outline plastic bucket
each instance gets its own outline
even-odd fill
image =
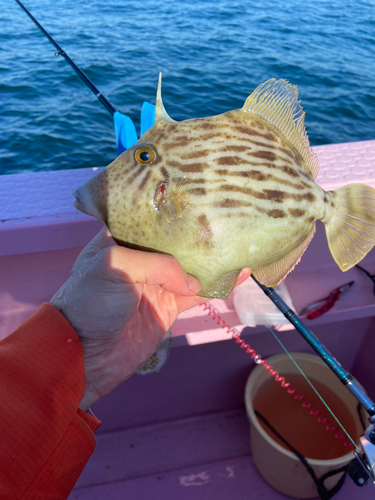
[[[245,402],[247,414],[251,424],[250,437],[250,447],[255,464],[260,473],[271,486],[282,493],[300,499],[318,497],[316,486],[312,478],[296,455],[279,444],[264,430],[254,412],[253,403],[254,398],[258,391],[262,390],[262,384],[270,377],[269,372],[259,365],[252,372],[247,381],[245,392]],[[319,357],[304,353],[292,353],[293,357],[308,377],[316,380],[324,384],[336,394],[346,406],[355,421],[357,437],[363,432],[357,410],[357,401]],[[335,459],[325,460],[311,459],[305,457],[319,479],[323,474],[348,464],[354,457],[352,450],[346,454]],[[267,358],[267,363],[280,373],[300,373],[285,353]],[[327,479],[324,483],[327,489],[331,489],[339,480],[341,473]],[[321,432],[325,432],[323,424]],[[281,410],[275,408],[275,412]]]

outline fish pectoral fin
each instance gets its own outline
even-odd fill
[[[315,233],[315,223],[312,231],[304,241],[296,248],[281,259],[270,265],[253,271],[253,274],[258,281],[266,286],[273,287],[278,285],[294,268],[299,262],[302,256],[312,239]]]
[[[298,92],[297,87],[292,85],[285,80],[270,79],[257,87],[254,91],[247,99],[242,109],[246,112],[252,112],[257,114],[268,121],[286,136],[292,143],[306,162],[302,167],[311,179],[315,180],[319,172],[319,163],[318,158],[310,146],[304,123],[304,113],[298,99]]]
[[[228,299],[229,294],[231,293],[236,283],[238,277],[242,269],[238,269],[224,274],[218,279],[210,283],[204,284],[202,282],[202,288],[197,295],[202,297],[209,298]]]

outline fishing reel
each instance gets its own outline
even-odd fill
[[[369,417],[370,424],[366,429],[360,439],[360,445],[362,449],[361,451],[355,453],[356,458],[348,464],[348,474],[357,486],[363,487],[367,484],[369,479],[375,484],[375,416]]]

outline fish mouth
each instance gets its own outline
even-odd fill
[[[73,202],[73,206],[80,211],[84,213],[87,213],[83,202],[81,198],[82,196],[79,189],[77,189],[71,194],[75,197],[75,201]]]
[[[90,216],[92,216],[105,223],[105,218],[96,205],[95,202],[89,194],[87,188],[84,184],[73,192],[72,194],[75,198],[73,205],[76,209]]]

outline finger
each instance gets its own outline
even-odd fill
[[[181,297],[175,297],[176,304],[178,309],[178,314],[198,305],[202,304],[212,299],[206,298],[197,296],[191,297],[185,297],[179,296]],[[235,287],[237,287],[247,279],[248,279],[252,272],[250,268],[243,268],[240,273],[237,279]]]
[[[241,284],[247,279],[249,278],[252,272],[250,268],[243,268],[240,273],[237,279],[235,287],[239,286]]]
[[[183,296],[179,295],[181,296],[175,296],[175,301],[178,312],[177,314],[179,314],[194,307],[207,302],[212,299],[196,296]]]
[[[105,225],[100,231],[84,248],[79,255],[74,265],[73,269],[74,269],[81,264],[82,260],[86,260],[92,258],[101,251],[106,248],[111,246],[115,246],[116,244]]]
[[[198,279],[185,272],[175,258],[169,255],[145,252],[116,246],[108,249],[108,263],[111,269],[115,271],[121,271],[122,275],[122,279],[130,283],[148,285],[158,285],[166,291],[176,294],[183,295],[194,295],[200,290],[201,285]]]

